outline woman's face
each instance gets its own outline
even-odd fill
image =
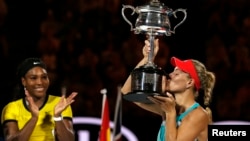
[[[189,74],[184,72],[177,67],[176,67],[173,72],[169,74],[169,79],[167,81],[165,90],[174,93],[175,93],[186,91],[184,90],[191,86],[191,82],[192,80],[189,75]]]
[[[27,89],[31,96],[38,98],[44,97],[46,96],[46,92],[49,86],[49,80],[47,72],[44,68],[37,66],[38,67],[34,67],[28,71],[22,79],[22,82],[23,86]]]

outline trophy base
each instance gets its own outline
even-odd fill
[[[123,95],[123,98],[129,101],[134,102],[138,102],[147,103],[149,104],[153,102],[151,101],[147,98],[149,96],[160,95],[159,93],[155,93],[139,92],[131,92],[125,95]]]

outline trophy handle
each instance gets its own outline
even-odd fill
[[[133,6],[127,5],[123,5],[122,11],[122,15],[125,21],[130,25],[131,29],[132,32],[134,29],[132,24],[126,17],[124,13],[125,9],[129,8],[133,10],[132,14],[131,14],[132,16],[135,12],[135,8]]]
[[[179,26],[185,21],[187,16],[186,9],[180,9],[182,8],[178,9],[170,13],[172,15],[176,18],[177,18],[176,13],[179,12],[183,12],[184,13],[184,17],[183,17],[182,21],[181,21],[176,25],[175,26],[172,31],[169,32],[174,33],[175,33],[175,29]],[[171,33],[166,33],[168,35]]]

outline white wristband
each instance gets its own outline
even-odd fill
[[[63,117],[61,116],[59,117],[53,117],[53,120],[56,121],[62,121],[63,119]]]

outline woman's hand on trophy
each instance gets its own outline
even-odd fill
[[[150,44],[149,40],[145,40],[144,42],[145,44],[143,48],[143,54],[144,58],[148,58],[150,51],[151,51]],[[152,60],[153,59],[154,59],[157,53],[158,53],[159,47],[159,39],[155,39],[154,42],[154,52]]]

